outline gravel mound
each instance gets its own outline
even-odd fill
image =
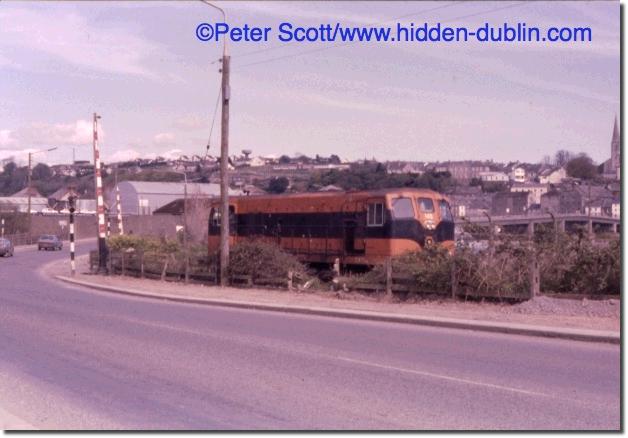
[[[577,316],[608,317],[619,318],[621,305],[619,299],[599,300],[591,300],[585,299],[579,300],[555,298],[540,296],[522,303],[514,305],[511,310],[515,313],[528,314],[562,315]]]

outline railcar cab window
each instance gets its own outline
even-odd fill
[[[439,203],[441,220],[446,221],[453,221],[453,217],[450,208],[449,204],[444,200],[440,200]]]
[[[433,213],[434,211],[434,205],[432,199],[428,198],[418,198],[418,202],[419,208],[422,213]]]
[[[410,219],[415,217],[411,198],[401,197],[392,200],[393,214],[396,219]]]
[[[371,227],[372,226],[383,226],[384,220],[384,203],[369,203],[368,206],[367,222],[367,226]]]
[[[219,208],[212,208],[210,212],[211,224],[214,227],[221,227],[221,212]],[[229,219],[230,227],[235,225],[235,210],[233,206],[229,206]]]

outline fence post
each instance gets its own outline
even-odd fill
[[[457,295],[457,282],[456,269],[455,256],[452,256],[451,273],[451,292],[452,296],[451,297],[452,299],[456,299]]]
[[[530,253],[529,266],[529,284],[530,282],[529,298],[531,299],[539,295],[540,291],[540,272],[538,260],[536,256],[534,248],[532,248]]]
[[[339,276],[340,274],[340,259],[338,258],[337,257],[334,261],[333,269],[334,277],[335,278]]]
[[[168,265],[169,258],[167,255],[165,258],[163,267],[161,275],[161,281],[165,281],[166,273],[166,272]]]
[[[391,258],[387,256],[385,264],[386,276],[386,294],[388,298],[392,298],[392,265]]]
[[[122,250],[124,251],[121,251],[121,275],[124,276],[125,276],[125,257],[126,251]]]
[[[185,251],[185,257],[184,276],[184,284],[188,284],[189,280],[189,250],[186,246]],[[184,229],[184,233],[187,233],[187,229]]]
[[[144,269],[145,271],[144,262],[144,251],[140,251],[139,255],[140,259],[140,278],[144,278],[145,274]]]
[[[288,273],[288,290],[291,291],[293,290],[293,272],[291,269]]]
[[[532,221],[528,223],[527,230],[528,237],[531,241],[534,237],[534,233],[535,223]]]

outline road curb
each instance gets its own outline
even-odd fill
[[[614,332],[590,330],[572,329],[492,322],[447,318],[426,317],[352,310],[343,310],[314,307],[306,307],[226,300],[195,298],[163,294],[153,294],[138,290],[98,284],[56,274],[55,278],[66,283],[88,287],[92,289],[137,297],[184,303],[280,312],[365,320],[384,322],[392,322],[446,328],[462,329],[489,332],[553,338],[583,341],[620,344],[620,335]]]

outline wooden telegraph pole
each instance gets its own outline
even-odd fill
[[[221,132],[220,183],[221,204],[220,257],[220,282],[221,286],[228,286],[229,245],[229,196],[228,191],[229,187],[228,174],[229,132],[229,111],[230,89],[229,83],[230,63],[230,57],[228,56],[225,48],[222,59],[222,101],[221,124]]]

